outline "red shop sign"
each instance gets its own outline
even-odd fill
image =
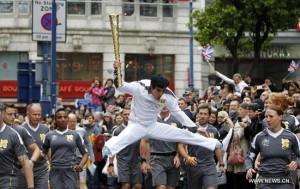
[[[16,98],[17,96],[17,81],[9,80],[5,81],[0,81],[0,97],[3,98]]]
[[[60,97],[68,99],[69,98],[84,98],[84,94],[88,92],[91,86],[92,82],[90,81],[59,81],[59,95]]]
[[[59,81],[59,96],[69,99],[78,98],[84,98],[84,94],[89,91],[92,82],[88,81]],[[0,81],[0,98],[17,98],[17,89],[18,89],[17,85],[17,81],[11,80],[2,81],[4,80]]]

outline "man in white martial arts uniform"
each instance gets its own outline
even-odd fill
[[[117,77],[116,77],[114,82],[116,87],[120,92],[129,94],[133,96],[128,126],[121,134],[116,137],[113,137],[105,143],[103,150],[103,154],[111,157],[127,146],[143,138],[151,138],[159,140],[177,142],[193,145],[197,145],[202,146],[212,151],[216,149],[221,150],[222,145],[218,140],[204,137],[198,134],[193,133],[161,123],[157,123],[157,116],[165,105],[181,124],[188,127],[195,127],[195,133],[196,131],[196,126],[178,106],[176,97],[172,91],[168,88],[169,82],[164,76],[159,74],[152,76],[151,80],[140,80],[142,81],[128,83],[123,81],[121,86],[118,86]],[[116,75],[116,71],[120,66],[120,62],[114,61],[115,76]]]

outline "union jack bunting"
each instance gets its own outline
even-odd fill
[[[212,57],[214,50],[211,46],[207,46],[207,47],[203,49],[202,53],[204,57],[204,59],[207,61],[205,62],[209,62],[211,57]]]
[[[288,69],[289,73],[293,73],[297,70],[298,66],[298,62],[297,62],[294,60],[292,60]]]

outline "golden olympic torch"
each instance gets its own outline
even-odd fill
[[[119,15],[113,14],[109,15],[109,17],[111,26],[113,42],[114,48],[115,60],[119,62],[120,62],[119,44]],[[117,70],[117,77],[118,85],[121,86],[122,84],[121,72],[121,68],[119,67]]]

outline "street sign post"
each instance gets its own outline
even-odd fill
[[[18,89],[18,93],[17,94],[19,103],[27,103],[29,104],[34,102],[35,103],[40,101],[40,86],[35,84],[35,66],[36,65],[31,62],[19,62],[18,65],[18,74],[17,76],[18,80],[18,85],[17,83]]]
[[[33,13],[32,20],[33,18],[32,31],[32,39],[35,41],[51,41],[51,37],[52,19],[51,20],[52,14],[52,0],[33,0]],[[57,10],[57,20],[56,18],[57,32],[56,41],[63,42],[67,41],[66,40],[66,1],[62,0],[56,0]]]
[[[82,106],[86,106],[87,108],[91,108],[92,107],[91,100],[87,99],[76,99],[74,103],[75,108],[80,108]]]

